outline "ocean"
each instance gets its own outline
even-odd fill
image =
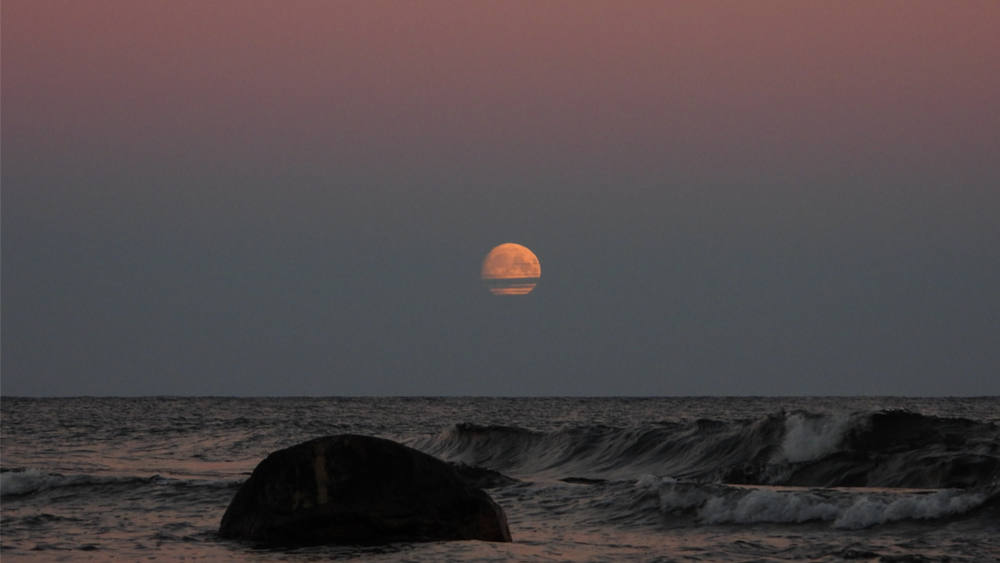
[[[6,561],[436,561],[625,561],[648,562],[747,561],[1000,561],[1000,398],[239,398],[3,398],[0,404],[0,557]],[[362,434],[392,439],[451,462],[490,469],[504,474],[486,491],[506,510],[514,543],[464,542],[395,543],[360,546],[273,547],[218,539],[219,520],[241,484],[267,453],[321,436],[343,433]]]

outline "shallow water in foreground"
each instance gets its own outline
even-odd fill
[[[996,561],[1000,554],[1000,398],[948,399],[857,398],[555,398],[551,399],[501,398],[142,398],[1,399],[0,556],[6,561],[208,560],[215,561],[301,561],[355,559],[387,561]],[[217,539],[218,522],[242,481],[268,453],[318,436],[348,432],[392,438],[447,460],[498,470],[518,481],[488,491],[507,511],[514,543],[474,542],[397,543],[379,546],[270,549]]]

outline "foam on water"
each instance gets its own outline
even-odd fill
[[[831,520],[839,514],[839,508],[808,493],[798,494],[781,493],[771,490],[762,489],[753,491],[740,497],[734,502],[725,496],[710,497],[699,511],[699,518],[704,522],[712,524],[721,523],[735,523],[746,524],[762,522],[800,523],[815,520]]]
[[[964,513],[982,506],[991,496],[981,491],[944,490],[934,491],[875,491],[748,488],[685,482],[648,476],[636,480],[636,488],[658,495],[661,510],[665,513],[693,513],[698,522],[708,524],[800,523],[812,521],[828,521],[836,529],[854,530],[904,520],[928,520],[944,518]]]
[[[987,499],[986,495],[955,490],[941,490],[928,495],[911,495],[889,501],[880,498],[865,496],[857,500],[833,522],[835,527],[843,529],[858,529],[908,519],[924,520],[941,518],[963,513],[981,506]]]

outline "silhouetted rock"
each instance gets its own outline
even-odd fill
[[[222,518],[218,535],[224,538],[290,544],[341,543],[364,543],[382,541],[466,540],[511,541],[505,513],[485,492],[468,484],[446,463],[431,456],[389,440],[355,435],[336,435],[312,440],[271,454],[259,464],[237,493]]]

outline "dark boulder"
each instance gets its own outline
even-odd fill
[[[312,440],[271,454],[259,464],[234,497],[221,521],[219,534],[222,538],[287,544],[362,543],[385,541],[463,540],[511,541],[505,513],[485,492],[467,483],[446,463],[431,456],[389,440],[356,435],[336,435]]]

